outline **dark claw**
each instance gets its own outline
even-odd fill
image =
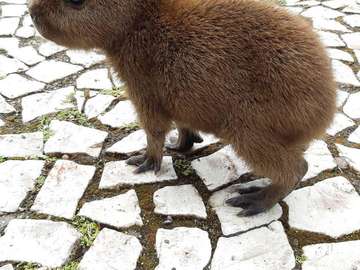
[[[257,192],[263,189],[263,187],[255,186],[251,186],[253,187],[246,187],[242,188],[240,187],[235,190],[240,194],[256,193]]]
[[[126,162],[129,165],[134,165],[139,167],[133,171],[135,172],[133,173],[138,174],[143,173],[152,170],[154,170],[155,173],[159,172],[161,167],[161,159],[157,159],[149,157],[148,157],[145,155],[138,155],[140,156],[135,156],[128,159]]]
[[[146,158],[146,156],[144,155],[137,155],[139,156],[134,156],[129,158],[129,159],[126,160],[126,164],[130,165],[139,166],[143,163],[145,162]]]

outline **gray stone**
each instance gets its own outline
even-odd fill
[[[220,221],[223,234],[228,235],[246,231],[269,223],[280,218],[282,215],[282,211],[281,207],[277,204],[271,209],[267,211],[253,216],[247,217],[240,217],[237,215],[243,208],[229,206],[225,201],[235,196],[239,195],[235,190],[239,185],[235,185],[220,191],[216,192],[210,197],[209,201],[211,206],[215,211]],[[269,180],[262,179],[251,182],[248,184],[239,184],[242,186],[263,186],[268,183]]]
[[[334,136],[339,132],[345,129],[354,125],[356,123],[342,113],[336,113],[335,116],[334,120],[330,127],[327,129],[326,133],[330,135]]]
[[[360,27],[360,15],[348,15],[344,17],[343,20],[345,23],[352,27]]]
[[[302,13],[301,15],[305,17],[312,18],[319,18],[332,19],[343,16],[344,14],[340,12],[324,7],[320,6],[313,6],[315,7],[311,7]]]
[[[360,32],[356,32],[354,33],[343,34],[342,37],[342,38],[345,42],[348,48],[355,49],[360,49]]]
[[[103,62],[105,60],[105,56],[94,51],[82,51],[72,50],[68,50],[67,52],[66,50],[66,55],[70,58],[70,62],[74,64],[78,64],[87,67]]]
[[[40,116],[48,114],[75,107],[70,98],[69,97],[75,94],[74,87],[70,86],[70,87],[55,90],[48,92],[31,95],[23,98],[22,101],[22,118],[23,122],[28,122]]]
[[[360,172],[360,149],[353,148],[344,146],[339,144],[336,144],[337,148],[339,152],[339,156],[345,159],[348,164],[353,168],[359,172]]]
[[[58,160],[53,167],[45,181],[45,182],[36,198],[31,210],[41,213],[69,219],[72,219],[76,210],[79,199],[80,200],[84,193],[95,172],[95,166],[80,165],[72,161]]]
[[[328,1],[325,1],[321,3],[323,5],[329,7],[333,9],[337,9],[345,6],[350,2],[347,0],[332,0]]]
[[[360,269],[360,241],[345,241],[347,242],[332,243],[328,243],[311,245],[303,247],[303,252],[306,259],[302,266],[302,270],[355,270]]]
[[[0,76],[3,77],[11,73],[20,72],[24,71],[28,69],[28,67],[21,62],[15,59],[10,58],[3,55],[0,55]]]
[[[27,15],[23,16],[23,20],[22,25],[25,26],[34,26],[33,22],[31,18],[30,14],[25,14]]]
[[[360,86],[360,82],[359,81],[356,77],[352,69],[347,65],[337,60],[332,60],[332,65],[336,81],[339,83],[341,83],[356,86]]]
[[[9,51],[13,49],[15,49],[19,47],[19,40],[17,38],[9,37],[0,37],[0,48],[4,50]]]
[[[360,207],[360,198],[355,189],[348,180],[343,177],[336,177],[324,180],[312,186],[299,189],[292,192],[285,200],[289,207],[289,224],[292,228],[319,233],[325,234],[335,238],[348,234],[360,229],[360,215],[357,214]]]
[[[31,26],[22,26],[24,27],[20,27],[16,32],[16,36],[18,37],[25,38],[29,38],[34,36],[35,34],[35,29]]]
[[[75,65],[55,60],[46,60],[35,66],[27,71],[26,74],[40,81],[48,83],[61,79],[82,70],[82,67],[80,66]]]
[[[98,117],[99,120],[104,124],[113,127],[113,128],[120,127],[136,122],[137,119],[137,115],[135,109],[133,105],[130,101],[120,101],[113,109],[105,114]]]
[[[294,253],[290,246],[286,235],[280,222],[274,222],[269,225],[234,237],[228,238],[220,237],[211,264],[211,270],[237,270],[241,269],[252,270],[292,270],[295,266],[295,260]]]
[[[142,129],[141,129],[136,131],[125,137],[107,149],[107,152],[111,153],[115,153],[128,154],[134,152],[139,151],[146,148],[147,144],[146,134],[144,130]]]
[[[159,182],[176,180],[177,176],[173,166],[172,158],[169,156],[164,156],[160,172],[156,174],[152,171],[140,174],[134,174],[133,172],[136,167],[134,166],[127,165],[125,161],[118,161],[110,162],[106,163],[101,180],[99,186],[100,189],[108,188],[112,188],[118,186],[126,185],[145,184]]]
[[[347,92],[341,90],[337,90],[337,94],[336,99],[337,106],[338,108],[342,107],[345,102],[348,98],[350,94]]]
[[[346,13],[355,13],[360,14],[360,5],[358,5],[352,4],[354,5],[350,5],[344,8],[342,11]]]
[[[79,266],[79,270],[136,270],[137,262],[142,251],[142,247],[139,241],[136,237],[112,230],[104,228],[95,239],[94,244],[85,254]]]
[[[351,133],[348,139],[351,142],[360,144],[360,127],[359,127],[352,133]]]
[[[20,17],[25,14],[25,13],[27,10],[27,6],[25,5],[2,5],[1,7],[2,13],[2,17]]]
[[[39,48],[39,53],[47,57],[59,52],[63,51],[67,48],[58,45],[52,42],[48,41],[49,42],[42,43]]]
[[[8,265],[5,265],[1,267],[0,266],[0,270],[14,270],[13,266],[10,264],[6,264]]]
[[[13,50],[9,50],[9,54],[12,56],[28,65],[33,65],[38,63],[44,60],[45,58],[37,53],[37,51],[31,46],[27,46],[25,47],[17,48]],[[44,72],[48,72],[48,70],[43,70]],[[27,72],[31,72],[32,69],[31,69]]]
[[[80,76],[79,77],[76,82],[78,90],[79,89],[100,89],[98,90],[105,89],[110,89],[113,87],[111,82],[108,76],[108,69],[105,68],[101,69],[91,70],[86,72]]]
[[[306,174],[302,180],[304,181],[314,177],[326,170],[330,170],[335,168],[336,166],[334,159],[325,142],[320,140],[314,140],[310,145],[306,152],[305,151],[304,157],[308,163],[308,170]]]
[[[13,35],[18,27],[20,19],[18,18],[0,18],[0,36],[3,35]]]
[[[200,218],[206,219],[207,216],[206,209],[201,197],[195,187],[191,185],[182,185],[180,186],[168,186],[158,190],[154,193],[153,198],[155,206],[154,212],[158,214],[176,216],[194,216]]]
[[[328,48],[327,50],[328,54],[332,59],[341,60],[353,63],[354,61],[353,57],[349,53],[338,49],[334,49]]]
[[[356,92],[358,93],[351,94],[347,100],[343,108],[344,113],[348,116],[353,119],[357,119],[360,118],[360,92]]]
[[[108,198],[103,199],[85,203],[80,210],[79,215],[87,217],[98,222],[112,226],[118,228],[127,228],[135,225],[142,226],[143,224],[142,220],[140,215],[141,211],[138,200],[135,190],[130,190],[123,194],[114,197]]]
[[[6,114],[10,113],[15,112],[15,108],[6,102],[6,101],[1,95],[0,97],[0,113],[2,114]]]
[[[42,90],[45,85],[42,83],[32,80],[27,79],[24,77],[17,74],[11,74],[4,79],[0,80],[0,93],[8,98],[14,99],[15,98],[35,92]]]
[[[0,135],[0,156],[5,157],[23,157],[42,156],[43,152],[43,136],[42,132],[37,132],[33,133],[11,134]]]
[[[245,161],[238,157],[237,156],[231,146],[227,146],[222,149],[218,151],[211,155],[192,161],[191,165],[199,176],[202,179],[209,190],[213,190],[231,182],[238,179],[242,175],[250,172],[250,168],[246,165]]]
[[[93,157],[98,157],[102,149],[102,145],[109,133],[102,131],[73,124],[73,123],[64,121],[52,120],[49,127],[51,133],[53,134],[45,144],[45,153],[50,154],[48,153],[86,154]]]
[[[315,29],[324,30],[334,31],[347,32],[352,32],[348,29],[342,24],[334,20],[330,19],[318,18],[320,19],[314,18],[313,22],[313,26]]]
[[[61,267],[69,258],[76,242],[80,239],[81,234],[65,222],[56,222],[45,220],[28,220],[16,219],[11,221],[10,222],[5,231],[5,235],[0,238],[0,262],[7,261],[21,261],[37,263],[52,268]]]
[[[304,9],[300,7],[286,7],[286,9],[292,13],[297,15],[301,13],[301,11],[302,13]]]
[[[34,160],[24,161],[10,160],[4,162],[0,164],[0,212],[13,212],[17,211],[21,203],[26,197],[28,192],[34,188],[36,180],[41,174],[44,163],[43,161]]]
[[[319,36],[321,40],[326,47],[345,47],[345,43],[340,39],[339,35],[338,35],[334,33],[322,31],[318,31]]]
[[[302,1],[294,3],[293,5],[297,6],[301,6],[308,7],[320,5],[320,2],[318,1],[312,0],[308,0],[306,1]]]
[[[86,103],[84,112],[86,116],[90,119],[98,116],[106,110],[115,99],[116,98],[110,95],[97,94],[95,97],[89,99]]]
[[[211,256],[211,243],[209,237],[208,232],[195,228],[178,227],[172,230],[160,229],[158,230],[156,236],[156,249],[159,259],[159,263],[155,270],[168,270],[172,269],[181,270],[203,270],[205,266],[209,263]]]

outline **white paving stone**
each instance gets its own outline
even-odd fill
[[[153,198],[155,206],[154,212],[158,214],[176,216],[193,216],[205,219],[207,216],[206,209],[201,197],[195,187],[191,185],[183,185],[179,186],[168,186],[158,190],[154,193]]]
[[[70,96],[75,94],[74,87],[70,86],[70,87],[54,90],[49,92],[36,94],[25,97],[22,100],[22,118],[23,122],[28,122],[40,116],[67,109],[75,107],[75,105],[69,99]]]
[[[7,103],[5,99],[1,96],[0,97],[0,113],[2,114],[6,114],[10,113],[15,112],[15,108],[11,105]]]
[[[26,74],[40,81],[48,83],[58,80],[82,70],[82,67],[80,66],[75,65],[55,60],[47,60],[40,63],[32,68],[26,72]]]
[[[103,199],[85,203],[81,209],[78,215],[84,216],[104,224],[110,225],[117,228],[127,228],[135,225],[142,226],[143,224],[142,220],[140,215],[141,211],[138,200],[135,190],[130,190],[123,194],[114,197],[108,198]]]
[[[301,11],[302,13],[304,9],[300,7],[286,7],[286,9],[292,13],[297,15],[301,13]]]
[[[37,51],[31,46],[28,46],[19,48],[9,50],[9,54],[12,56],[28,65],[33,65],[38,63],[44,60],[45,58],[37,53]]]
[[[27,15],[23,16],[23,20],[22,25],[25,26],[34,26],[33,22],[31,18],[30,14],[25,14]]]
[[[108,95],[99,94],[94,97],[89,99],[86,103],[84,112],[86,116],[90,119],[98,116],[106,110],[109,106],[115,99],[115,97]]]
[[[260,228],[235,237],[228,238],[220,237],[211,264],[211,270],[238,270],[242,269],[251,270],[292,270],[295,266],[295,257],[283,228],[280,222],[272,222],[269,226]]]
[[[303,252],[306,259],[302,266],[302,270],[355,270],[360,269],[360,240],[356,241],[349,241],[337,243],[328,243],[311,245],[303,247]]]
[[[324,141],[318,140],[314,140],[310,145],[306,152],[305,151],[304,157],[308,163],[308,170],[306,174],[302,180],[304,181],[314,177],[326,170],[330,170],[336,167],[336,163],[331,153],[327,147],[327,145]]]
[[[20,17],[25,14],[25,13],[27,10],[27,6],[25,5],[2,5],[1,7],[2,13],[2,17]]]
[[[98,117],[99,120],[104,124],[115,128],[127,125],[133,123],[137,121],[137,115],[134,107],[130,101],[120,101],[113,109],[105,114]]]
[[[28,192],[33,189],[37,178],[41,175],[42,169],[44,165],[44,161],[32,160],[26,161],[22,161],[13,160],[9,161],[6,161],[0,164],[0,212],[13,212],[17,211],[21,203],[25,198]]]
[[[342,177],[336,177],[324,180],[312,186],[299,189],[292,192],[285,200],[289,207],[289,224],[292,228],[325,234],[335,238],[348,234],[360,229],[360,216],[358,212],[360,208],[360,197],[356,190],[346,178]]]
[[[127,165],[125,161],[118,161],[110,162],[106,163],[102,177],[100,183],[99,188],[112,188],[117,186],[126,185],[144,184],[151,183],[166,181],[176,180],[177,176],[173,166],[172,158],[169,156],[165,156],[163,159],[161,169],[159,173],[156,176],[153,171],[149,171],[145,173],[139,174],[134,174],[133,171],[137,168],[134,166]]]
[[[360,49],[360,32],[356,32],[354,33],[343,34],[342,37],[342,38],[345,42],[348,48],[355,49]]]
[[[357,119],[360,118],[360,92],[356,92],[358,93],[351,94],[347,100],[343,108],[344,113],[353,119]]]
[[[360,144],[360,127],[359,127],[352,133],[351,133],[348,139],[351,142]]]
[[[322,31],[318,31],[319,36],[321,40],[326,47],[345,47],[345,43],[340,39],[339,35],[334,33]]]
[[[203,270],[205,266],[209,263],[211,256],[211,245],[208,232],[195,228],[178,227],[172,230],[160,229],[158,230],[156,236],[156,249],[159,259],[159,263],[155,270],[168,270],[172,269],[183,270]]]
[[[139,240],[136,237],[112,230],[104,228],[99,234],[95,240],[93,246],[87,251],[79,265],[79,270],[136,270],[137,262],[142,251],[142,247]]]
[[[355,13],[360,14],[360,5],[358,5],[352,4],[354,5],[350,5],[344,8],[342,11],[346,13]]]
[[[354,62],[354,60],[352,56],[347,52],[337,49],[328,48],[327,50],[329,57],[333,59],[346,61],[349,62]]]
[[[100,93],[96,91],[83,90],[85,91],[78,90],[80,91],[76,91],[75,96],[77,107],[80,112],[83,112],[81,111],[85,110],[85,106],[84,106],[86,99],[85,100],[85,95],[88,95],[87,99],[94,97]]]
[[[332,60],[332,65],[336,81],[339,83],[341,83],[356,86],[360,86],[360,82],[359,81],[356,77],[353,71],[349,66],[345,64],[340,61],[336,60]]]
[[[308,0],[306,1],[302,1],[294,3],[293,5],[298,6],[302,6],[307,7],[316,6],[320,4],[320,2],[318,1],[312,0]]]
[[[25,4],[28,2],[25,0],[3,0],[2,2],[6,3],[17,4]]]
[[[3,77],[11,73],[24,71],[28,69],[28,67],[21,62],[15,59],[7,57],[3,55],[0,55],[0,76]]]
[[[115,87],[121,87],[125,86],[125,83],[121,80],[117,74],[113,69],[114,68],[110,68],[110,73],[113,84],[114,82]]]
[[[332,9],[320,6],[313,6],[315,7],[311,7],[302,13],[301,15],[305,17],[312,18],[318,18],[333,19],[344,15],[343,13],[333,10]]]
[[[146,148],[147,144],[146,135],[145,131],[142,129],[135,131],[129,135],[125,137],[118,142],[113,145],[109,148],[108,147],[107,152],[111,153],[115,153],[128,154],[137,151],[139,151]]]
[[[360,27],[360,15],[356,15],[358,14],[354,15],[349,15],[344,17],[343,20],[345,23],[352,27]]]
[[[345,129],[354,125],[356,123],[342,113],[336,113],[335,116],[334,120],[330,127],[327,129],[326,133],[330,135],[334,136],[339,132]]]
[[[32,133],[12,134],[0,135],[0,156],[5,157],[23,157],[42,156],[43,152],[43,132],[36,132]]]
[[[10,222],[5,230],[5,235],[0,238],[0,261],[21,261],[37,263],[52,268],[59,267],[66,263],[76,243],[80,238],[81,234],[65,222],[56,222],[45,220],[25,220],[15,219]]]
[[[20,19],[18,18],[0,18],[0,35],[13,35],[18,27]]]
[[[10,264],[6,264],[8,265],[5,265],[1,267],[0,266],[0,270],[14,270],[13,266]]]
[[[222,149],[218,151],[211,155],[201,158],[194,160],[191,164],[194,169],[201,179],[202,179],[209,190],[213,190],[226,184],[238,179],[242,175],[251,172],[249,168],[243,160],[236,155],[231,146],[227,146]]]
[[[4,126],[5,124],[5,123],[0,117],[0,127]]]
[[[329,1],[325,1],[321,3],[323,5],[327,7],[329,7],[333,9],[337,9],[343,7],[344,7],[349,4],[349,1],[347,0],[331,0]]]
[[[359,172],[360,172],[360,149],[347,147],[339,144],[336,144],[337,148],[339,152],[339,156],[343,158],[349,165]]]
[[[76,64],[82,65],[86,67],[89,67],[98,63],[100,63],[104,61],[105,60],[105,56],[101,54],[94,51],[88,51],[90,52],[85,51],[69,50],[65,52],[69,58],[71,63]]]
[[[39,53],[47,57],[59,52],[66,50],[66,48],[58,45],[53,42],[47,41],[49,42],[42,43],[39,47]]]
[[[5,50],[8,51],[19,47],[19,40],[17,38],[9,37],[1,37],[0,40],[0,48]]]
[[[105,89],[110,89],[113,87],[111,82],[108,76],[108,69],[104,68],[102,69],[91,70],[86,72],[79,77],[76,82],[78,90],[79,89],[100,89],[98,90]]]
[[[226,204],[226,200],[239,195],[235,190],[235,186],[236,187],[240,185],[236,185],[214,193],[209,200],[210,204],[215,211],[220,221],[223,234],[228,235],[246,231],[250,229],[264,225],[278,219],[282,216],[282,210],[278,203],[271,209],[267,211],[253,216],[247,217],[240,217],[236,215],[243,209],[238,207],[232,207]],[[242,186],[264,186],[269,180],[261,179],[245,184],[239,184]]]
[[[325,19],[321,18],[317,19],[318,18],[314,18],[313,23],[313,27],[320,30],[341,31],[339,32],[352,32],[348,29],[342,24],[334,20]]]
[[[52,120],[49,127],[51,133],[53,134],[45,144],[45,153],[70,153],[86,154],[93,157],[98,157],[102,149],[102,145],[108,134],[107,132],[102,131],[77,125],[70,122],[64,121]]]
[[[337,106],[338,108],[342,107],[345,102],[348,98],[350,94],[347,92],[341,90],[337,90],[337,94],[336,99]]]
[[[35,29],[33,27],[29,26],[22,26],[24,27],[20,27],[16,32],[16,36],[18,37],[25,38],[29,38],[34,36],[35,34]]]
[[[32,80],[30,80],[24,77],[17,74],[11,74],[4,79],[0,80],[0,93],[8,98],[14,99],[15,98],[35,92],[37,92],[43,89],[45,85],[42,83]]]
[[[62,160],[58,160],[53,167],[45,181],[45,182],[36,198],[31,210],[41,213],[70,219],[74,217],[78,202],[83,195],[87,187],[95,172],[95,166],[80,165],[72,161]]]

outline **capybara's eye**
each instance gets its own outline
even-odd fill
[[[66,0],[64,1],[73,5],[78,6],[82,5],[85,1],[86,0]]]

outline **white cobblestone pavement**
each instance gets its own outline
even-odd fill
[[[109,269],[130,270],[194,270],[198,269],[217,270],[351,270],[360,269],[360,28],[360,0],[336,0],[316,1],[286,0],[285,8],[310,20],[326,46],[338,84],[337,113],[333,123],[322,140],[314,141],[304,155],[310,168],[298,188],[268,212],[246,218],[237,216],[239,209],[224,204],[225,199],[231,197],[237,185],[266,185],[270,180],[251,175],[251,170],[243,160],[235,155],[232,149],[210,134],[203,134],[204,141],[185,154],[166,151],[160,175],[149,173],[133,175],[133,167],[125,164],[124,160],[134,154],[145,151],[146,143],[145,133],[137,124],[134,108],[124,94],[124,84],[104,62],[105,56],[96,51],[88,52],[69,50],[43,39],[34,28],[26,7],[26,0],[0,0],[0,270],[76,270],[105,270]],[[172,141],[177,131],[170,131],[166,141]]]

